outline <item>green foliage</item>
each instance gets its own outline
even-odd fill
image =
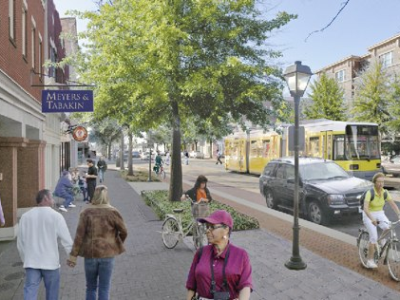
[[[184,212],[182,214],[182,222],[184,227],[188,225],[192,218],[191,210],[190,201],[178,201],[170,202],[168,199],[168,195],[167,191],[142,191],[142,198],[145,200],[146,204],[152,207],[160,219],[164,219],[167,214],[173,214],[173,209],[184,209]],[[228,211],[231,215],[234,221],[234,231],[254,229],[259,228],[259,223],[255,218],[245,215],[236,211],[235,209],[228,205],[219,202],[214,200],[210,204],[210,212],[221,209]]]
[[[388,127],[392,132],[397,133],[400,131],[400,104],[399,106],[400,100],[400,79],[396,74],[391,85],[391,87],[390,102],[389,100],[390,106],[389,111],[392,117],[387,123]]]
[[[129,182],[147,182],[149,178],[149,174],[148,171],[146,171],[138,170],[134,171],[133,175],[128,175],[128,171],[127,171],[123,170],[125,171],[120,171],[121,178],[122,178]],[[151,172],[151,177],[152,181],[156,182],[160,182],[162,180],[153,172]]]
[[[327,119],[337,121],[343,121],[347,119],[346,114],[346,108],[344,104],[344,91],[340,88],[335,79],[328,77],[324,72],[319,79],[313,83],[312,83],[310,87],[312,92],[309,96],[313,102],[305,107],[304,114],[307,119]]]
[[[393,91],[390,79],[379,61],[377,61],[366,70],[360,77],[357,87],[356,98],[355,97],[354,107],[352,111],[355,116],[354,119],[357,121],[373,122],[378,124],[381,132],[386,134],[388,131],[388,123],[392,118],[389,112],[390,110],[393,97]]]
[[[79,61],[78,71],[82,81],[96,83],[95,98],[95,114],[116,118],[120,123],[141,131],[147,131],[165,123],[173,129],[171,185],[171,197],[181,193],[180,135],[182,125],[185,130],[190,123],[210,136],[210,129],[223,128],[231,122],[243,123],[245,119],[266,128],[274,117],[280,117],[279,112],[283,102],[281,71],[269,62],[282,54],[268,48],[266,41],[271,33],[285,25],[296,16],[283,12],[279,13],[273,18],[261,17],[254,0],[219,1],[209,0],[121,0],[101,5],[98,11],[80,13],[80,16],[89,20],[87,31],[80,37],[87,39],[86,52],[76,57]],[[273,108],[265,105],[268,100]]]

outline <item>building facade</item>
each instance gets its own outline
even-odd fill
[[[58,13],[51,0],[0,0],[0,150],[0,171],[3,175],[3,179],[0,183],[0,195],[6,220],[6,227],[0,229],[0,240],[12,239],[17,235],[18,217],[24,210],[36,205],[35,198],[38,191],[44,188],[53,189],[59,176],[60,118],[59,114],[43,114],[41,107],[41,90],[51,81],[52,72],[43,66],[47,59],[51,60],[51,47],[55,47],[58,55],[55,61],[62,60],[64,53],[62,42],[56,42],[61,31],[61,25]],[[64,70],[54,70],[53,82],[63,83],[68,76],[68,72]]]
[[[317,71],[316,73],[319,77],[324,72],[329,78],[334,78],[343,89],[344,92],[345,102],[349,107],[353,106],[356,90],[356,84],[359,77],[369,66],[375,62],[380,61],[387,74],[391,75],[396,74],[400,74],[400,35],[397,35],[388,39],[378,43],[368,48],[368,52],[361,56],[355,56],[353,55],[345,58],[333,64],[327,66]]]

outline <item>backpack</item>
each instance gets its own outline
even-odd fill
[[[364,202],[367,192],[370,191],[371,195],[370,203],[371,202],[374,200],[375,194],[374,188],[369,189],[371,190],[366,190],[362,195],[360,199],[360,206],[362,207],[360,207],[363,211]],[[384,194],[384,199],[386,202],[388,195],[388,193],[385,189]]]

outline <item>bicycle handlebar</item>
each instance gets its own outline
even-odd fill
[[[381,222],[383,222],[389,225],[394,226],[400,223],[400,219],[394,222],[388,221],[390,222],[384,221]],[[381,221],[377,221],[377,223],[378,225]]]

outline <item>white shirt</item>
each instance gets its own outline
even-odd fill
[[[44,206],[42,207],[36,207],[23,214],[20,220],[17,241],[17,246],[21,259],[24,263],[23,267],[37,269],[54,270],[60,268],[60,263],[58,247],[58,237],[68,256],[71,251],[73,242],[66,223],[64,217],[50,207]]]

